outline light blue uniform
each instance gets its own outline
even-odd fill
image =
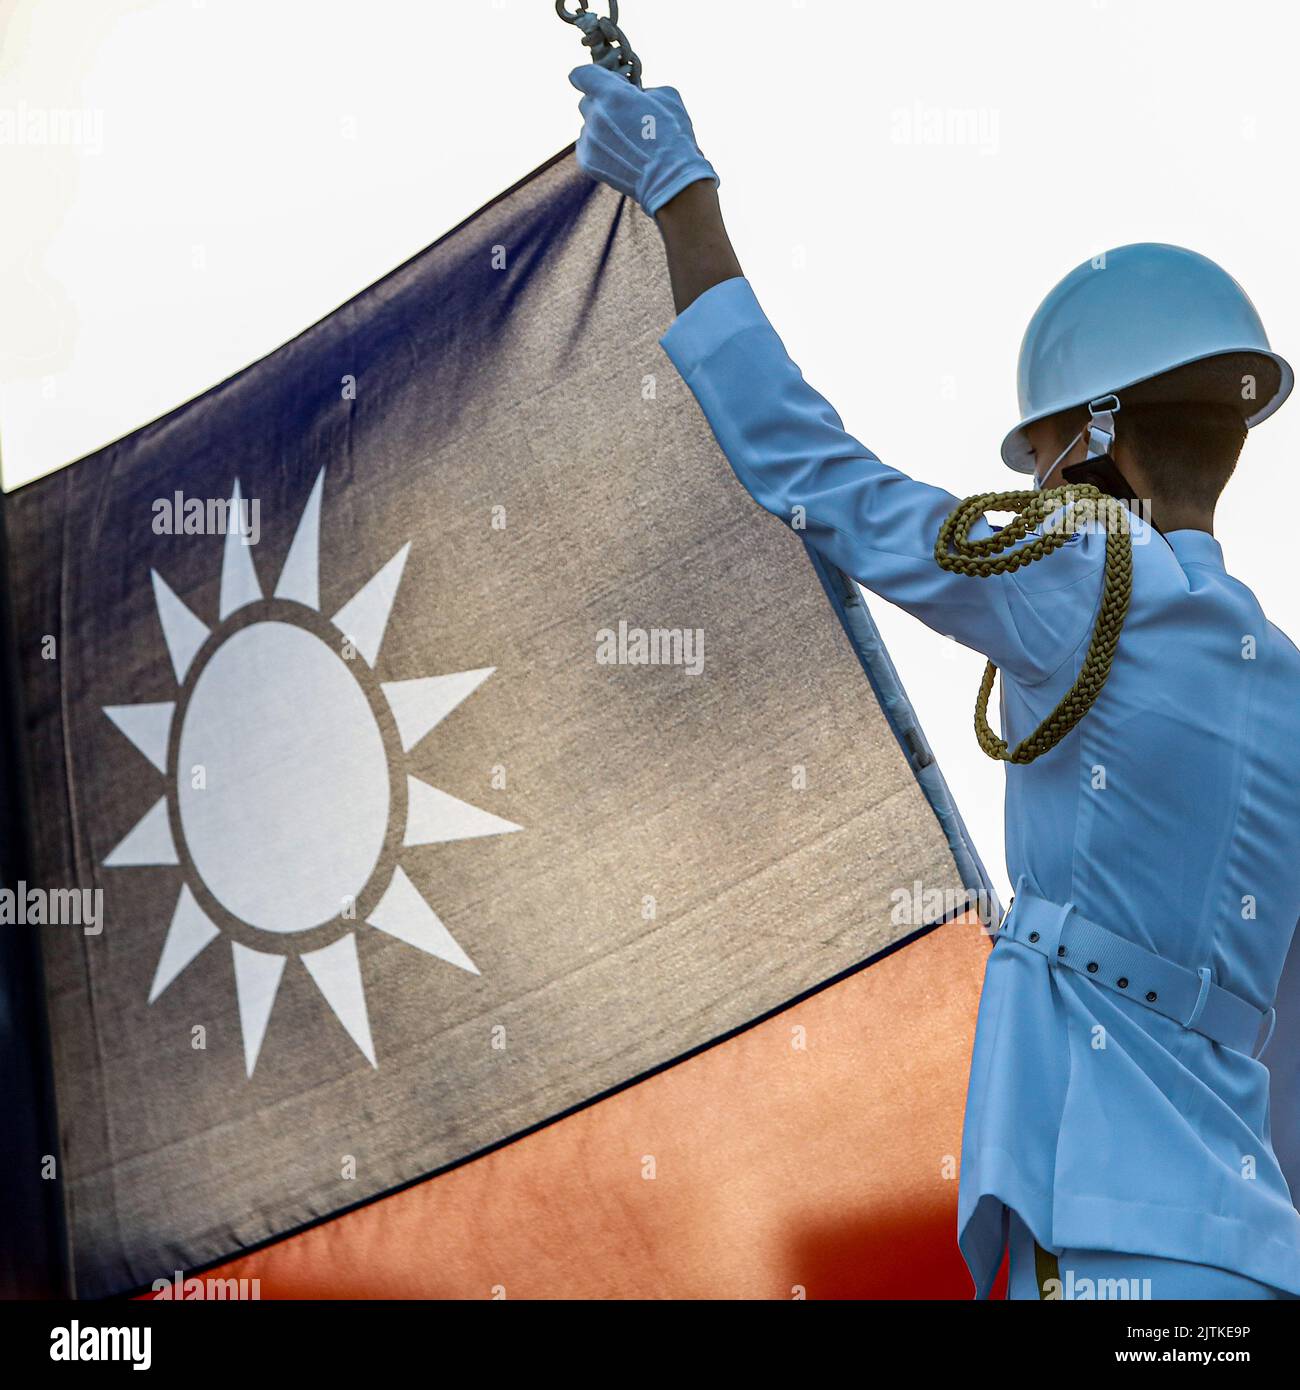
[[[1032,764],[1007,769],[1007,867],[1023,898],[1074,905],[1085,918],[1209,978],[1262,1013],[1271,1007],[1300,909],[1300,652],[1266,620],[1250,590],[1226,574],[1219,544],[1207,533],[1185,529],[1165,535],[1136,527],[1132,602],[1111,675],[1096,705],[1058,747]],[[959,1204],[959,1241],[981,1297],[987,1295],[1003,1252],[1003,1205],[1017,1211],[1043,1248],[1127,1252],[1214,1266],[1300,1294],[1300,1220],[1270,1143],[1269,1075],[1248,1044],[1224,1046],[1011,938],[999,937],[986,969],[967,1100]],[[937,531],[959,499],[888,468],[845,431],[834,409],[802,379],[743,278],[714,286],[678,317],[661,342],[696,397],[740,480],[760,504],[784,520],[806,516],[805,539],[839,568],[936,629],[991,657],[1002,671],[1004,736],[1014,745],[1055,707],[1082,664],[1099,603],[1106,538],[1088,533],[1017,573],[979,579],[944,572],[932,558]]]

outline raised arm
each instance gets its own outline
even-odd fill
[[[679,315],[710,288],[726,280],[744,275],[723,221],[716,184],[706,180],[690,184],[661,208],[656,218],[663,237],[676,311]]]
[[[585,67],[571,78],[586,94],[580,106],[586,120],[577,153],[584,169],[638,200],[657,219],[664,239],[678,316],[662,344],[699,402],[727,459],[750,494],[846,573],[931,626],[986,655],[1024,682],[1040,681],[1054,673],[1087,636],[1099,597],[1105,537],[1090,533],[1068,543],[1048,561],[1014,573],[976,579],[943,570],[933,558],[938,529],[960,499],[889,468],[845,429],[836,411],[804,379],[758,304],[728,238],[718,203],[716,173],[700,153],[680,96],[670,88],[639,90],[609,72]],[[972,540],[993,532],[984,521],[971,530]]]

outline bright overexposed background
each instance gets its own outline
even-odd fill
[[[1008,484],[996,448],[1015,416],[1014,365],[1022,328],[1040,297],[1070,267],[1104,249],[1138,239],[1185,243],[1218,260],[1249,289],[1279,350],[1300,358],[1300,281],[1295,273],[1300,85],[1293,74],[1300,19],[1286,0],[1228,5],[1206,0],[934,0],[924,5],[786,0],[624,0],[622,21],[645,63],[647,85],[677,85],[722,179],[723,206],[748,274],[795,358],[859,436],[889,463],[962,494]],[[264,354],[402,261],[576,137],[576,97],[565,76],[586,54],[546,0],[0,0],[0,449],[6,488],[63,465],[160,414]],[[970,714],[982,661],[876,601],[873,610],[986,863],[1002,887],[1001,771],[975,749]],[[1260,428],[1219,514],[1226,559],[1283,629],[1300,634],[1300,592],[1290,565],[1300,404]]]

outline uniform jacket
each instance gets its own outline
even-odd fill
[[[1132,601],[1111,674],[1094,708],[1057,747],[1028,766],[1007,766],[1006,853],[1011,881],[1171,960],[1198,970],[1263,1011],[1272,1006],[1300,909],[1300,652],[1267,620],[1250,590],[1226,572],[1220,546],[1209,533],[1187,529],[1163,535],[1136,521]],[[958,1238],[980,1296],[987,1295],[1002,1256],[1002,1206],[1017,1210],[1043,1247],[1113,1250],[1212,1264],[1300,1294],[1300,1220],[1271,1145],[1267,1065],[1076,974],[1015,940],[998,938],[987,963],[972,1061],[963,1139]],[[1107,536],[1090,532],[1016,573],[977,579],[945,572],[934,562],[935,535],[959,499],[886,466],[845,430],[834,409],[804,381],[743,278],[710,288],[673,323],[661,343],[699,402],[728,460],[751,495],[846,573],[939,631],[990,657],[1002,671],[1002,733],[1012,744],[1033,730],[1072,684],[1085,655],[1100,600]]]

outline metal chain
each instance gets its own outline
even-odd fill
[[[591,12],[588,7],[588,0],[577,0],[577,11],[569,11],[564,0],[556,0],[556,10],[559,17],[578,28],[583,34],[582,43],[591,50],[593,63],[624,76],[640,89],[642,68],[641,61],[632,49],[624,33],[618,26],[618,0],[609,0],[609,17],[602,17]]]
[[[964,500],[945,521],[936,540],[935,559],[944,570],[978,578],[1009,573],[1052,553],[1098,516],[1105,518],[1107,538],[1103,596],[1089,647],[1076,681],[1039,727],[1012,750],[988,725],[987,709],[998,667],[989,660],[978,693],[975,714],[977,741],[989,757],[1018,764],[1029,764],[1060,742],[1093,706],[1107,679],[1128,610],[1132,585],[1132,548],[1128,507],[1089,484],[1040,490],[982,494]],[[988,511],[1017,511],[1014,521],[991,536],[974,542],[968,538],[971,526]],[[1009,554],[1002,554],[1057,510],[1051,528]]]

